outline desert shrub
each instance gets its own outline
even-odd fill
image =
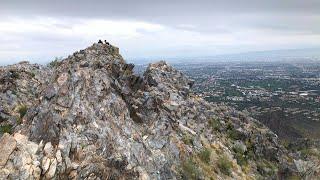
[[[12,126],[10,125],[4,125],[0,126],[0,134],[9,133],[10,134],[12,130]]]
[[[27,106],[25,105],[22,105],[18,106],[18,110],[17,108],[19,115],[20,119],[21,119],[26,115],[27,111]]]
[[[49,67],[53,68],[59,66],[60,62],[62,59],[62,57],[55,57],[55,59],[51,62],[49,63]]]
[[[12,94],[16,96],[17,96],[17,94],[16,90],[12,90]]]
[[[274,174],[277,169],[276,165],[272,164],[272,163],[265,160],[264,160],[257,162],[257,170],[261,175],[265,176],[269,176]]]
[[[310,148],[304,148],[300,150],[300,152],[303,157],[307,157],[314,156],[319,158],[320,160],[320,152],[318,150]]]
[[[250,140],[249,138],[245,143],[247,148],[246,154],[249,159],[253,159],[255,156],[254,154],[255,150],[255,146],[254,145]]]
[[[22,124],[23,117],[26,115],[28,108],[27,110],[27,106],[22,104],[23,105],[19,105],[16,110],[19,114],[19,116],[17,118],[17,124]]]
[[[216,131],[220,131],[221,124],[219,120],[214,118],[210,120],[209,119],[209,124],[212,129]]]
[[[291,180],[301,180],[301,177],[297,175],[291,175],[286,179]]]
[[[182,140],[185,144],[189,145],[193,145],[193,137],[188,134],[184,134],[182,138]]]
[[[31,74],[31,78],[32,76],[34,79],[35,75],[35,72],[31,72],[30,76]]]
[[[238,152],[234,154],[235,159],[236,159],[238,164],[242,167],[247,165],[248,164],[248,160],[247,156],[246,156],[243,154]]]
[[[241,133],[236,130],[237,129],[231,128],[233,129],[229,129],[227,132],[229,138],[233,140],[240,140],[241,138]]]
[[[93,61],[92,66],[93,69],[101,69],[103,66],[103,64],[99,61]],[[112,67],[113,69],[113,66]]]
[[[221,172],[225,174],[226,175],[230,175],[231,173],[232,163],[228,158],[226,155],[223,155],[219,157],[218,160],[217,164]]]
[[[234,157],[236,158],[237,162],[240,166],[244,166],[248,164],[247,158],[248,159],[246,155],[245,156],[245,151],[239,146],[241,145],[236,145],[234,146],[233,147],[233,151],[235,152]]]
[[[200,172],[197,165],[194,163],[192,159],[188,159],[184,161],[183,161],[181,165],[181,173],[182,179],[187,179],[185,180],[194,179],[198,179],[200,176]]]
[[[240,144],[234,144],[234,146],[232,148],[235,153],[244,154],[244,152],[243,147],[242,149]]]
[[[10,76],[15,79],[17,79],[21,76],[20,75],[16,70],[10,70],[11,75]]]
[[[229,120],[226,125],[226,129],[229,130],[234,130],[234,126],[233,125]]]
[[[208,164],[210,163],[211,150],[207,148],[204,149],[200,152],[199,152],[198,156],[201,160],[202,161]]]
[[[226,125],[227,134],[230,139],[235,140],[239,140],[243,138],[241,133],[240,132],[236,130],[231,121],[228,121],[228,123]]]

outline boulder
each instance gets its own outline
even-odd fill
[[[1,137],[0,142],[1,146],[0,147],[0,167],[3,166],[5,166],[9,157],[16,147],[17,144],[16,141],[10,134],[6,133]]]

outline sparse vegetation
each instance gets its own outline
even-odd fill
[[[229,130],[233,130],[234,128],[231,122],[229,120],[226,125],[226,129]]]
[[[11,77],[15,79],[18,79],[20,76],[18,72],[14,70],[11,70],[10,73],[11,73]]]
[[[187,179],[185,180],[194,179],[203,179],[205,176],[205,179],[215,179],[216,175],[218,172],[216,165],[216,164],[213,160],[215,159],[211,159],[212,154],[216,152],[209,146],[197,153],[195,153],[188,157],[186,160],[182,161],[180,166],[179,171],[181,174],[182,179]]]
[[[216,131],[220,131],[221,124],[219,120],[215,118],[211,118],[213,119],[209,120],[209,124],[212,129]]]
[[[240,144],[235,144],[232,149],[233,149],[233,150],[235,153],[244,154],[244,150],[241,148]]]
[[[237,161],[238,164],[242,167],[242,166],[246,166],[248,163],[247,157],[243,154],[239,153],[235,153],[235,157]]]
[[[255,150],[254,144],[249,140],[248,139],[245,143],[245,144],[247,148],[246,154],[248,159],[253,159],[255,157],[254,152],[254,148]]]
[[[67,59],[62,62],[57,58],[50,64],[53,68],[29,65],[24,68],[23,64],[10,67],[20,74],[20,79],[16,80],[10,77],[11,73],[6,73],[3,79],[3,105],[0,120],[0,133],[17,133],[21,131],[21,135],[7,139],[13,142],[18,138],[29,139],[21,147],[28,152],[10,150],[16,156],[22,157],[26,155],[38,160],[43,164],[49,164],[48,170],[36,174],[41,177],[59,177],[59,172],[66,163],[60,161],[53,164],[50,159],[50,153],[35,153],[29,141],[38,142],[42,139],[50,144],[45,144],[44,150],[56,150],[58,145],[68,147],[70,143],[70,134],[75,137],[69,152],[63,151],[57,151],[57,161],[63,157],[70,157],[71,165],[80,161],[87,164],[97,163],[95,167],[81,167],[76,170],[92,171],[98,175],[120,179],[136,178],[140,175],[153,178],[174,179],[266,179],[277,178],[278,174],[287,177],[292,174],[298,174],[303,177],[313,169],[303,172],[315,158],[308,155],[319,155],[318,149],[308,148],[314,144],[301,139],[302,143],[292,143],[293,148],[300,148],[291,152],[279,146],[278,137],[265,126],[248,116],[248,111],[239,112],[232,107],[228,107],[223,104],[209,104],[200,99],[208,94],[192,94],[188,97],[189,90],[182,87],[188,82],[180,73],[176,74],[169,65],[161,64],[150,65],[143,77],[156,78],[157,82],[162,83],[154,87],[150,79],[137,79],[138,75],[132,73],[120,56],[112,59],[107,49],[101,49],[109,46],[100,43],[88,50]],[[22,175],[18,171],[20,164],[16,166],[15,159],[8,152],[8,169],[17,172],[17,177]],[[130,167],[135,167],[135,160],[142,166],[136,170],[148,169],[140,174]],[[152,173],[148,171],[149,166],[162,172]],[[69,79],[68,84],[61,85],[65,78]],[[75,105],[68,105],[75,97]],[[36,76],[37,81],[27,81]],[[119,143],[116,138],[121,138],[121,142],[129,143]],[[130,154],[135,155],[133,163]],[[58,102],[53,96],[60,97]],[[148,98],[155,101],[145,102]],[[71,96],[63,98],[64,94]],[[26,124],[18,125],[29,120]],[[172,109],[166,105],[173,105]],[[300,160],[301,156],[308,156]],[[111,133],[112,137],[105,136]],[[28,166],[28,162],[22,164]],[[129,77],[123,76],[122,72]]]
[[[51,62],[49,63],[49,67],[53,68],[58,66],[63,58],[61,57],[55,57],[55,59]]]
[[[17,108],[17,112],[19,113],[19,117],[16,118],[18,118],[17,123],[17,124],[21,124],[22,122],[23,117],[26,115],[28,109],[27,106],[22,104],[23,105],[19,105]]]
[[[192,158],[188,159],[182,162],[181,166],[182,168],[181,172],[182,178],[183,179],[187,180],[192,179],[198,179],[200,175],[200,171],[199,171],[198,167],[192,159],[190,159]]]
[[[35,78],[33,77],[35,77],[35,72],[31,72],[31,77]]]
[[[227,131],[228,137],[232,139],[233,140],[240,140],[241,139],[241,135],[236,129],[232,128],[233,129],[230,129]]]
[[[12,130],[12,126],[10,125],[4,125],[0,126],[0,134],[9,133],[10,134]]]
[[[218,160],[217,164],[221,172],[225,174],[226,175],[230,175],[231,173],[232,163],[228,158],[226,155],[222,155],[222,156],[218,158]]]
[[[182,140],[185,144],[189,145],[193,145],[193,137],[192,136],[188,134],[184,134],[182,138]]]
[[[207,148],[205,148],[205,149],[201,151],[198,155],[198,156],[201,160],[202,161],[208,164],[210,163],[211,150]]]
[[[17,92],[14,90],[12,90],[12,94],[15,95],[17,95]]]
[[[240,132],[236,130],[231,121],[232,120],[229,120],[226,125],[227,134],[230,139],[235,140],[240,140],[242,135],[241,134]]]
[[[82,143],[80,145],[82,150],[83,149],[88,145]]]
[[[276,165],[272,164],[270,161],[262,160],[263,161],[259,161],[257,164],[257,170],[260,174],[264,176],[268,176],[274,174],[277,169]]]
[[[103,66],[101,62],[99,61],[93,61],[92,66],[93,69],[101,69]]]
[[[19,115],[19,116],[21,119],[26,115],[27,111],[27,106],[25,105],[21,105],[17,108]]]
[[[300,152],[302,156],[307,157],[314,156],[320,159],[320,154],[319,150],[311,148],[303,148],[305,149],[301,149]]]
[[[235,145],[233,148],[234,153],[235,151],[234,157],[236,158],[237,162],[241,167],[247,165],[248,163],[248,159],[246,155],[245,156],[245,151],[239,146],[241,145]]]

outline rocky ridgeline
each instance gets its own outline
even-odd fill
[[[149,65],[142,77],[133,73],[134,65],[126,63],[119,53],[119,49],[109,44],[97,43],[62,60],[51,63],[48,68],[23,62],[15,65],[0,68],[0,121],[3,134],[0,140],[0,179],[167,179],[269,179],[303,177],[311,178],[320,174],[315,166],[310,172],[309,162],[296,159],[279,144],[277,136],[264,126],[253,119],[229,107],[210,104],[192,93],[191,88],[194,82],[163,61]]]

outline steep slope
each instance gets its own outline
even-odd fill
[[[1,98],[8,110],[0,110],[4,118],[3,123],[10,123],[14,126],[10,134],[4,134],[1,139],[0,172],[0,179],[38,179],[42,178],[49,179],[176,179],[266,179],[287,178],[300,175],[293,158],[278,142],[277,136],[264,126],[256,121],[229,107],[219,107],[193,95],[191,88],[193,82],[163,61],[149,65],[142,78],[132,72],[134,65],[126,63],[119,53],[119,49],[108,44],[97,43],[72,55],[60,62],[54,63],[52,67],[41,67],[25,63],[13,66],[17,73],[24,73],[20,68],[31,69],[37,67],[42,70],[31,76],[25,75],[9,79],[3,78],[6,86],[1,85],[2,93]],[[24,104],[26,112],[21,114],[19,123],[8,121],[17,114],[11,113],[13,106]],[[13,87],[30,91],[31,95],[19,89],[18,94],[27,94],[19,99],[12,95]],[[1,77],[5,77],[10,66],[1,70]],[[22,85],[29,82],[28,86]]]
[[[45,67],[38,65],[32,65],[25,61],[18,64],[13,65],[5,67],[0,67],[0,134],[6,132],[10,132],[11,128],[15,127],[22,123],[23,117],[26,113],[28,107],[34,106],[38,103],[39,95],[44,88],[43,87],[48,83],[46,78],[51,76],[51,70]]]

